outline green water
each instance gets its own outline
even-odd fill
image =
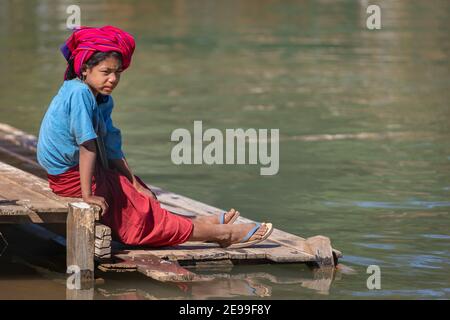
[[[134,171],[147,182],[221,208],[235,207],[249,219],[270,221],[278,228],[303,237],[322,234],[331,238],[333,246],[344,252],[342,263],[354,269],[356,273],[341,273],[321,291],[319,280],[307,285],[313,276],[307,268],[296,265],[239,266],[210,285],[195,284],[188,288],[159,284],[139,276],[109,276],[101,288],[106,295],[98,294],[97,298],[252,298],[264,296],[271,299],[348,298],[419,299],[450,298],[450,161],[449,52],[450,3],[446,1],[375,1],[382,9],[382,30],[366,29],[365,1],[206,1],[80,1],[82,25],[114,24],[135,35],[137,47],[131,67],[124,73],[120,84],[113,94],[116,106],[113,117],[123,134],[125,152]],[[69,35],[64,26],[67,17],[65,1],[4,1],[0,1],[0,120],[36,135],[43,114],[61,84],[66,62],[57,49]],[[280,132],[280,170],[276,176],[260,176],[260,165],[174,165],[171,161],[171,132],[179,127],[193,130],[193,120],[202,120],[205,128],[278,128]],[[369,290],[366,286],[368,265],[378,265],[381,269],[381,290]]]

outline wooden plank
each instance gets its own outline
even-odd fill
[[[249,247],[249,248],[234,249],[230,249],[224,248],[223,250],[227,252],[231,260],[259,260],[266,259],[266,254],[264,250],[260,250],[256,248]]]
[[[170,281],[177,282],[193,281],[198,278],[196,274],[187,270],[179,265],[177,262],[160,259],[160,258],[147,252],[145,255],[141,254],[137,256],[133,253],[116,254],[115,257],[120,259],[127,264],[135,264],[137,267],[137,271],[153,279],[164,282]]]
[[[111,249],[110,247],[106,248],[102,248],[94,247],[94,252],[95,258],[100,259],[107,259],[111,258]]]
[[[144,254],[148,252],[162,259],[167,259],[181,261],[186,262],[191,260],[194,265],[195,261],[214,260],[220,260],[229,259],[229,253],[225,250],[221,248],[216,244],[212,243],[190,242],[185,243],[172,247],[152,249],[147,251],[148,250],[141,250],[135,251],[135,255]]]
[[[316,258],[316,263],[320,266],[329,266],[334,267],[335,264],[330,240],[328,237],[322,236],[315,236],[307,239],[306,241],[309,246],[312,250]]]
[[[41,224],[44,223],[50,223],[65,224],[67,219],[67,213],[61,214],[63,213],[36,213],[31,211],[26,215],[2,215],[0,210],[0,224],[7,223],[5,224],[12,223],[37,223]]]
[[[95,258],[98,260],[111,258],[112,249],[111,246],[112,241],[111,230],[109,227],[100,223],[96,222],[95,225],[95,239],[94,244],[95,250],[94,248]]]
[[[4,163],[0,161],[0,176],[5,183],[9,183],[14,185],[18,185],[24,189],[27,189],[29,194],[30,193],[43,196],[55,202],[62,208],[67,208],[69,202],[78,202],[81,200],[76,198],[62,197],[58,196],[52,192],[48,185],[47,181],[34,175]],[[56,203],[52,205],[57,206]]]
[[[19,201],[17,200],[12,200],[6,199],[2,196],[0,194],[0,216],[27,216],[31,211],[27,208],[17,203]],[[2,187],[1,185],[0,183],[0,187]]]
[[[66,223],[66,214],[58,214],[43,212],[45,213],[37,213],[22,205],[19,205],[20,201],[16,200],[7,200],[0,196],[0,223],[26,223],[30,222],[35,223]]]
[[[53,200],[48,198],[43,195],[25,187],[18,183],[17,181],[11,180],[4,176],[0,174],[0,197],[7,200],[14,201],[19,205],[27,208],[33,211],[42,212],[64,212],[68,210],[65,207],[59,203]]]
[[[136,272],[137,270],[137,265],[133,262],[124,262],[122,259],[121,262],[114,261],[112,262],[107,262],[101,261],[101,262],[98,266],[99,269],[104,272]],[[115,258],[112,259],[115,260]]]
[[[0,162],[0,199],[4,200],[8,200],[29,210],[15,210],[17,214],[22,215],[26,213],[30,215],[30,220],[35,223],[65,223],[68,210],[68,204],[70,201],[79,203],[80,199],[74,198],[65,198],[57,196],[49,189],[47,181],[21,170]],[[4,209],[0,214],[6,215],[7,211],[10,215],[13,211]],[[17,199],[19,194],[21,199]],[[97,214],[97,220],[99,215]]]
[[[157,196],[159,201],[164,204],[170,206],[177,207],[196,214],[197,215],[217,215],[224,211],[220,209],[204,204],[192,199],[164,190],[158,187],[152,185],[148,185],[155,193]]]
[[[101,239],[95,238],[95,248],[102,249],[108,248],[111,249],[111,243],[112,239]]]
[[[224,249],[228,252],[233,252],[233,254],[237,253],[241,254],[245,254],[245,257],[238,256],[234,255],[230,257],[233,259],[244,259],[248,260],[253,259],[265,259],[269,261],[281,263],[306,262],[315,261],[315,256],[308,254],[297,249],[291,248],[281,245],[276,244],[270,241],[271,240],[267,240],[250,247],[236,250],[230,250]]]
[[[95,237],[100,239],[104,239],[106,237],[110,237],[111,235],[111,230],[109,227],[98,222],[96,222],[95,225]]]
[[[307,262],[315,261],[315,257],[299,250],[284,246],[277,246],[279,247],[266,248],[265,250],[267,259],[274,262],[281,263]]]
[[[172,250],[162,249],[143,249],[139,250],[126,250],[126,253],[127,252],[134,255],[141,255],[152,254],[156,256],[161,259],[173,261],[193,261],[195,260],[194,255],[193,253],[187,250],[177,249]]]
[[[280,249],[270,253],[266,256],[271,260],[277,262],[286,261],[313,261],[316,256],[311,249],[304,238],[299,237],[275,228],[268,240],[265,242],[277,244],[289,248],[287,249]],[[155,186],[150,186],[151,189],[154,190],[161,202],[189,210],[196,213],[196,214],[206,216],[214,214],[218,214],[224,210],[219,209],[192,199],[185,197],[181,195],[165,191]],[[252,223],[255,221],[240,216],[237,221],[239,223]],[[337,258],[342,257],[342,253],[338,250],[332,249]],[[292,252],[301,252],[301,254],[294,253]],[[272,248],[268,251],[274,251]],[[283,251],[283,256],[281,253]]]
[[[172,213],[183,216],[190,217],[196,217],[196,214],[192,212],[174,205],[169,205],[165,203],[161,203],[160,201],[161,208],[162,208]]]
[[[193,260],[213,260],[228,259],[229,257],[228,253],[224,250],[214,243],[190,242],[186,242],[175,247],[165,248],[175,254],[180,253],[186,256],[191,256]]]
[[[85,203],[69,203],[69,213],[67,219],[67,262],[68,270],[74,268],[79,271],[79,283],[76,283],[76,289],[88,289],[92,287],[94,282],[94,249],[95,227],[95,213],[94,209]]]

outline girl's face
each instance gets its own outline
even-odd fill
[[[120,80],[120,75],[122,71],[120,62],[117,58],[113,57],[108,57],[95,66],[91,68],[87,68],[87,70],[82,72],[85,78],[85,83],[89,85],[95,96],[99,93],[106,95],[111,94],[114,89],[118,84]]]

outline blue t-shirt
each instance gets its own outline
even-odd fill
[[[97,137],[97,133],[103,136],[106,152],[108,159],[119,159],[124,157],[121,147],[121,131],[113,126],[111,115],[113,108],[113,100],[111,96],[98,94],[97,100],[88,85],[77,79],[65,80],[58,93],[53,99],[42,121],[39,134],[37,149],[37,160],[46,169],[47,173],[54,175],[61,174],[79,163],[79,145]]]

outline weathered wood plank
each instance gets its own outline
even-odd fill
[[[0,223],[26,223],[30,222],[35,223],[66,223],[66,213],[62,214],[57,214],[45,212],[41,213],[34,211],[25,206],[21,205],[23,202],[16,200],[10,200],[3,198],[5,197],[0,196]],[[0,192],[5,193],[1,189]]]
[[[0,196],[0,216],[15,216],[15,215],[19,216],[28,215],[31,211],[27,208],[19,204],[18,205],[18,200],[11,200],[7,199],[1,195]],[[0,188],[2,187],[0,183]]]
[[[241,260],[243,261],[248,260],[259,259],[263,259],[265,258],[265,254],[260,252],[255,252],[248,249],[225,249],[227,248],[223,249],[226,251],[229,257],[229,259],[234,260]]]
[[[4,163],[0,161],[0,176],[5,184],[14,186],[18,186],[27,191],[27,193],[31,198],[34,193],[35,197],[42,196],[49,199],[51,205],[50,210],[54,207],[61,211],[68,207],[68,202],[77,202],[81,200],[76,198],[60,197],[53,193],[49,187],[47,181],[34,175]]]
[[[111,236],[111,229],[107,226],[97,222],[95,225],[95,237],[100,239],[104,239],[106,237]]]
[[[196,274],[187,270],[174,261],[163,260],[156,256],[147,252],[146,254],[137,255],[133,253],[116,254],[115,257],[120,259],[127,264],[135,264],[137,267],[137,271],[156,280],[164,282],[170,281],[179,282],[192,281],[198,278]]]
[[[148,185],[150,188],[155,191],[160,201],[174,207],[177,207],[194,212],[198,215],[208,216],[212,214],[216,215],[224,211],[220,209],[183,196],[181,195],[165,191],[155,186]],[[299,257],[300,261],[310,261],[315,259],[315,255],[304,238],[291,234],[275,228],[269,239],[264,242],[269,243],[273,243],[287,247],[293,250],[302,252],[303,257]],[[277,258],[275,253],[269,255],[273,261],[290,260],[295,260],[295,254],[290,253],[284,258],[281,257]],[[237,221],[239,223],[251,223],[255,221],[240,216]],[[337,258],[342,257],[342,253],[338,250],[332,249]],[[288,254],[289,250],[283,250]]]
[[[111,229],[105,225],[97,222],[95,224],[95,239],[94,244],[95,250],[94,248],[95,258],[98,260],[111,258],[112,249],[111,244],[112,242]]]
[[[112,258],[111,257],[111,249],[110,247],[102,248],[94,247],[94,250],[95,258],[106,259]]]
[[[306,242],[309,246],[313,252],[316,258],[315,261],[319,266],[329,266],[334,267],[334,259],[330,239],[324,236],[315,236],[307,239],[306,238]]]
[[[160,203],[161,207],[162,208],[170,212],[175,214],[184,216],[189,217],[195,217],[196,215],[196,214],[183,208],[177,207],[179,206],[169,205],[165,203]]]
[[[101,239],[95,238],[95,248],[102,249],[108,248],[111,249],[111,243],[112,239]]]
[[[0,197],[6,200],[15,201],[19,205],[27,208],[34,211],[49,212],[63,212],[68,210],[64,206],[57,202],[21,185],[17,181],[11,180],[4,176],[0,174]]]
[[[101,271],[108,272],[136,272],[137,270],[137,265],[133,262],[124,262],[122,259],[121,262],[114,261],[110,262],[104,262],[102,261],[98,266],[98,267]]]

